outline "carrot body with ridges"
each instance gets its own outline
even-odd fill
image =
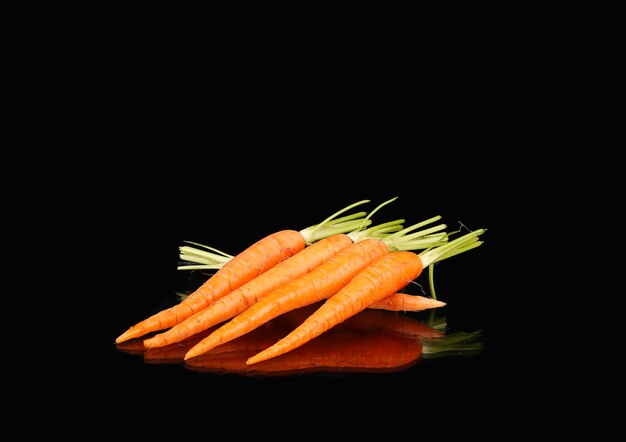
[[[271,268],[282,261],[305,248],[305,241],[301,233],[294,230],[283,230],[267,236],[253,244],[229,261],[206,282],[187,298],[175,306],[160,312],[139,323],[132,327],[116,339],[117,343],[142,336],[150,332],[169,328],[181,322],[200,310]]]
[[[348,235],[338,234],[321,240],[307,247],[303,250],[278,264],[266,272],[236,289],[167,331],[144,341],[144,345],[149,348],[160,347],[181,341],[212,326],[229,319],[242,312],[270,292],[298,277],[308,273],[326,261],[340,251],[353,244],[352,240]]]
[[[364,310],[367,306],[388,296],[405,286],[412,280],[419,276],[423,269],[423,263],[420,257],[415,253],[402,251],[387,254],[377,259],[359,273],[355,277],[311,315],[299,326],[285,337],[269,348],[248,359],[247,364],[257,363],[286,353],[302,345],[352,316],[360,311]]]
[[[247,333],[274,318],[282,314],[327,298],[335,294],[343,287],[360,271],[376,259],[389,253],[388,247],[383,241],[376,239],[367,239],[350,245],[310,272],[278,288],[259,300],[247,309],[215,331],[191,349],[184,358],[189,359],[206,352],[215,347]]]

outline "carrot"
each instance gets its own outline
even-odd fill
[[[430,237],[431,233],[446,229],[443,224],[408,235],[409,232],[441,218],[437,216],[392,234],[393,240],[368,238],[357,242],[345,248],[311,271],[273,290],[192,348],[184,358],[188,359],[197,356],[217,346],[249,332],[257,327],[282,314],[327,298],[335,294],[344,286],[361,270],[376,259],[388,253],[391,247],[425,248],[441,240],[446,234],[440,234]]]
[[[477,241],[477,237],[485,231],[481,229],[474,232],[469,233],[445,245],[418,254],[406,251],[396,251],[382,255],[361,271],[299,326],[285,337],[272,346],[247,360],[247,364],[253,364],[276,357],[297,348],[364,309],[369,305],[394,293],[421,274],[423,268],[447,258],[479,246],[481,242]],[[189,351],[191,352],[203,342],[221,330],[219,329]]]
[[[437,308],[445,306],[446,303],[432,298],[428,298],[423,296],[407,294],[398,292],[382,300],[376,302],[368,306],[369,309],[377,309],[391,311],[417,312],[423,310]],[[183,293],[178,294],[183,300],[187,295]],[[221,302],[224,298],[218,300]],[[207,308],[213,307],[213,304]]]
[[[173,327],[169,330],[144,341],[145,346],[151,348],[164,346],[173,343],[179,342],[214,325],[236,316],[269,292],[304,274],[308,273],[337,253],[357,241],[371,234],[379,234],[383,232],[402,230],[401,224],[404,220],[398,220],[371,227],[364,231],[356,230],[352,232],[350,236],[345,234],[337,234],[324,238],[278,264],[259,276],[241,286]],[[380,205],[365,218],[365,222],[379,209],[384,205],[396,199],[396,197]]]
[[[174,307],[162,311],[133,326],[116,339],[116,343],[120,343],[130,339],[142,336],[150,332],[169,328],[181,322],[200,310],[268,270],[289,257],[304,249],[307,244],[338,233],[344,233],[352,231],[364,221],[359,219],[362,213],[345,217],[342,223],[331,223],[332,219],[355,206],[369,202],[369,200],[364,200],[353,204],[332,215],[321,223],[299,231],[289,230],[278,231],[263,238],[250,246],[232,259],[227,261],[215,274],[192,294]],[[322,229],[326,224],[328,228]]]
[[[378,301],[376,301],[366,307],[370,309],[378,309],[392,311],[419,311],[434,308],[442,307],[446,305],[446,303],[434,299],[416,295],[410,295],[402,293],[397,293]]]

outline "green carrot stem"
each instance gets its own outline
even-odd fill
[[[373,215],[375,213],[383,207],[388,204],[396,200],[399,197],[395,197],[382,203],[369,213],[365,219],[364,222],[370,219]],[[365,226],[364,224],[358,228],[358,230],[362,230]]]
[[[325,237],[320,238],[314,234],[329,222],[336,218],[341,214],[357,206],[370,202],[370,200],[363,200],[352,204],[336,212],[324,220],[320,223],[306,228],[301,230],[300,232],[305,240],[306,243],[309,244],[314,242]],[[346,230],[345,233],[346,233],[354,229]]]
[[[423,252],[419,255],[422,261],[424,268],[432,264],[481,245],[482,243],[477,240],[477,237],[485,232],[485,229],[480,229],[464,235],[444,245],[433,248]]]
[[[223,264],[215,264],[213,265],[182,265],[177,267],[177,270],[192,270],[211,269],[219,269],[223,267]]]
[[[432,223],[441,219],[440,215],[430,218],[408,227],[387,238],[388,241],[392,241],[399,237],[404,236],[409,232],[415,230],[424,226]]]
[[[218,255],[219,254],[209,252],[188,246],[182,246],[178,248],[180,249],[181,255],[187,255],[191,257],[197,257],[202,259],[206,261],[217,262],[226,262],[233,258],[232,256],[224,254]]]
[[[436,300],[437,300],[436,291],[435,293],[434,276],[434,264],[429,265],[429,284],[431,293],[431,297]]]

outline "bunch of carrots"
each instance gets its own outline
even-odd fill
[[[201,245],[181,247],[181,258],[193,264],[178,267],[182,269],[212,269],[217,270],[205,283],[175,306],[164,310],[131,327],[116,339],[117,344],[155,332],[161,332],[141,342],[147,350],[165,347],[196,337],[198,341],[184,354],[184,360],[190,360],[251,332],[275,318],[306,306],[316,305],[316,309],[283,337],[246,359],[246,365],[252,365],[291,352],[368,308],[401,311],[415,311],[440,307],[446,304],[433,298],[398,293],[421,274],[424,269],[440,261],[480,246],[479,236],[486,230],[480,229],[453,238],[461,232],[445,233],[446,224],[423,228],[440,220],[438,215],[405,228],[403,219],[373,225],[372,216],[394,198],[381,204],[369,213],[360,212],[340,217],[344,212],[371,201],[365,200],[349,205],[317,224],[301,230],[281,230],[259,240],[235,256]]]

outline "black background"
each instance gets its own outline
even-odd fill
[[[519,383],[511,381],[518,362],[508,357],[512,340],[508,305],[519,282],[513,278],[506,250],[511,193],[502,188],[505,182],[473,152],[437,155],[431,161],[416,147],[385,155],[385,148],[368,160],[369,153],[355,149],[342,156],[339,151],[320,147],[309,155],[294,147],[287,155],[265,149],[262,162],[246,161],[246,170],[235,168],[236,158],[189,159],[189,166],[154,187],[150,181],[138,183],[132,194],[111,202],[117,206],[116,217],[124,231],[105,247],[120,258],[103,268],[102,295],[97,304],[107,312],[97,330],[98,352],[90,351],[107,382],[101,396],[129,405],[141,400],[141,414],[155,415],[187,401],[202,404],[205,396],[219,417],[223,409],[252,414],[261,421],[275,414],[289,414],[293,423],[307,420],[292,407],[297,403],[310,410],[316,408],[310,402],[323,404],[325,414],[361,409],[374,414],[395,408],[396,417],[413,417],[413,412],[428,410],[469,419],[486,418]],[[187,276],[176,270],[179,247],[184,240],[195,240],[235,254],[263,236],[281,229],[300,229],[320,221],[329,214],[353,202],[371,198],[370,208],[396,195],[399,199],[378,212],[378,221],[405,218],[409,224],[439,214],[451,229],[457,227],[459,221],[471,229],[487,228],[482,247],[439,264],[435,275],[438,297],[447,302],[446,315],[450,330],[471,332],[482,328],[487,346],[482,354],[469,358],[448,358],[420,362],[406,372],[339,376],[310,375],[279,378],[250,378],[237,375],[196,374],[180,365],[147,365],[139,357],[116,351],[113,340],[128,327],[173,301],[174,291],[185,284]],[[201,409],[193,407],[187,413],[202,415]],[[417,280],[427,286],[423,275]],[[400,407],[398,400],[409,401]]]
[[[62,118],[24,131],[44,134],[46,146],[76,146],[78,154],[49,149],[54,160],[67,160],[68,174],[53,168],[54,176],[37,187],[47,205],[35,205],[34,231],[44,231],[43,240],[54,238],[67,256],[46,253],[39,259],[62,266],[60,297],[37,288],[39,297],[51,298],[56,313],[60,298],[71,304],[60,318],[51,314],[57,340],[48,340],[55,357],[25,361],[45,385],[59,388],[47,396],[55,403],[71,390],[81,393],[73,405],[99,421],[92,431],[112,429],[116,436],[131,428],[142,434],[172,431],[182,437],[196,429],[211,439],[224,429],[227,437],[239,437],[249,431],[258,436],[319,436],[338,435],[355,436],[358,430],[385,430],[390,438],[409,430],[417,439],[428,430],[441,437],[460,431],[467,438],[482,437],[495,422],[503,423],[528,384],[527,373],[539,346],[526,335],[542,336],[538,305],[517,300],[539,299],[535,289],[542,285],[538,255],[524,252],[534,250],[561,227],[562,218],[539,224],[536,195],[557,204],[567,185],[536,186],[545,170],[560,172],[566,166],[550,167],[541,150],[559,146],[562,133],[576,133],[576,128],[545,134],[558,118],[563,95],[575,101],[569,89],[558,94],[562,78],[547,71],[554,52],[537,61],[534,50],[524,48],[527,31],[502,41],[500,28],[476,40],[461,34],[442,49],[432,44],[448,35],[440,31],[425,44],[401,46],[376,44],[377,54],[362,44],[360,63],[352,63],[350,47],[331,59],[311,60],[307,51],[277,51],[275,59],[251,38],[234,50],[223,40],[192,54],[185,42],[154,44],[152,35],[138,44],[108,48],[112,32],[102,32],[106,52],[88,46],[78,59],[81,67],[64,88],[54,82],[44,85],[42,115]],[[169,302],[186,278],[177,271],[178,249],[184,239],[198,241],[234,253],[276,229],[302,229],[351,202],[368,197],[374,205],[397,195],[399,199],[379,213],[378,219],[402,217],[411,223],[440,213],[451,228],[459,221],[471,228],[487,228],[483,247],[439,264],[436,275],[439,298],[447,302],[446,315],[452,330],[485,330],[486,350],[475,358],[422,361],[406,372],[375,375],[309,376],[266,379],[196,374],[179,365],[147,365],[138,357],[115,351],[114,340],[121,332]],[[241,420],[224,426],[224,419],[234,416]],[[60,106],[70,107],[71,118],[59,111]],[[35,276],[28,274],[23,282],[26,287]],[[58,367],[63,380],[49,369]]]
[[[77,204],[80,214],[73,222],[89,229],[83,240],[85,247],[97,247],[102,254],[76,255],[88,270],[71,274],[74,286],[91,288],[83,308],[99,313],[84,323],[72,323],[73,329],[88,330],[73,344],[83,348],[84,364],[67,366],[69,376],[89,376],[88,395],[114,404],[107,416],[126,419],[137,426],[164,415],[188,420],[205,414],[208,424],[234,412],[247,417],[250,428],[273,424],[271,418],[283,416],[314,431],[313,419],[356,411],[386,422],[405,417],[412,423],[442,419],[485,422],[525,383],[520,368],[526,357],[520,357],[513,338],[522,332],[514,320],[514,301],[520,292],[528,295],[528,279],[514,271],[517,252],[529,244],[518,240],[522,222],[533,209],[533,199],[521,184],[539,173],[540,164],[527,169],[529,138],[525,120],[514,120],[498,92],[486,97],[464,84],[450,90],[426,108],[390,89],[380,100],[354,92],[348,96],[326,96],[315,89],[276,104],[270,93],[253,86],[239,88],[231,100],[216,105],[166,106],[150,93],[123,97],[124,108],[117,107],[87,132],[96,137],[102,164],[85,164],[73,186],[82,185],[89,195]],[[445,301],[448,324],[455,331],[485,330],[486,351],[472,358],[423,361],[406,372],[332,377],[315,375],[265,379],[228,375],[199,375],[179,365],[146,365],[141,358],[116,351],[113,340],[129,327],[170,302],[186,277],[176,270],[179,247],[185,239],[205,243],[234,254],[260,238],[281,229],[303,229],[356,200],[371,199],[370,208],[396,195],[399,199],[379,212],[378,220],[405,218],[409,224],[439,214],[452,230],[459,221],[472,229],[487,228],[482,247],[438,264],[436,275],[438,296]]]

